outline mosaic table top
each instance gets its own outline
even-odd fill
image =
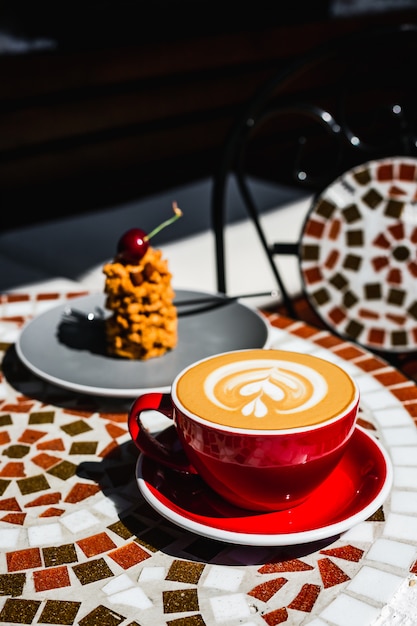
[[[161,517],[140,495],[134,474],[138,455],[127,431],[128,401],[77,394],[39,380],[20,363],[13,346],[23,324],[37,314],[80,293],[43,293],[0,295],[0,350],[3,358],[0,385],[0,624],[57,624],[91,626],[273,626],[280,624],[320,626],[378,626],[394,624],[417,623],[417,384],[368,351],[327,332],[273,313],[267,314],[273,328],[274,348],[308,351],[341,364],[355,377],[361,390],[360,425],[381,442],[393,461],[394,481],[389,496],[373,516],[338,536],[310,544],[286,546],[246,546],[206,538],[189,532]]]

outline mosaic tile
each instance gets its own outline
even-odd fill
[[[90,612],[78,622],[79,626],[96,626],[100,625],[113,626],[117,626],[125,620],[124,616],[115,611],[103,606],[99,606]]]
[[[82,585],[86,585],[101,580],[112,577],[114,574],[103,558],[99,559],[94,560],[84,563],[82,563],[72,566],[72,569]]]
[[[281,587],[287,583],[287,579],[282,577],[272,579],[258,585],[249,591],[248,590],[248,595],[252,596],[263,602],[266,602],[281,589]]]
[[[13,623],[26,624],[32,624],[41,602],[35,600],[13,599],[7,599],[0,613],[0,623],[4,623],[9,624]]]
[[[119,548],[108,553],[108,556],[124,569],[127,569],[141,562],[146,559],[150,558],[150,554],[144,550],[137,544],[135,542],[131,542]]]
[[[263,618],[267,626],[277,626],[277,625],[288,621],[288,610],[284,607],[280,608],[270,612],[263,615]]]
[[[15,573],[13,574],[0,574],[0,596],[11,596],[13,597],[22,595],[24,587],[26,580],[26,573]]]
[[[7,568],[9,572],[19,571],[23,570],[36,568],[42,566],[40,550],[36,546],[36,548],[23,549],[12,552],[6,553]]]
[[[116,545],[110,538],[106,533],[103,532],[96,535],[91,536],[84,539],[78,540],[76,543],[81,549],[87,557],[95,556],[100,553],[108,551],[116,547]]]
[[[23,496],[40,491],[46,490],[50,488],[50,486],[46,478],[43,474],[38,475],[30,477],[23,479],[17,481],[17,484]]]
[[[202,563],[174,560],[171,565],[166,576],[166,580],[176,581],[186,583],[197,584],[205,567]]]
[[[70,579],[67,567],[57,567],[45,570],[34,571],[33,574],[34,585],[37,592],[71,586]]]
[[[70,626],[74,624],[81,604],[81,602],[73,601],[51,600],[47,600],[39,618],[39,622],[43,624],[63,625]]]
[[[163,591],[163,609],[164,613],[189,612],[199,610],[199,605],[197,591],[198,590],[185,588],[187,589],[183,589],[170,591]]]

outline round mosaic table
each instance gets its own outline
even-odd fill
[[[127,432],[127,401],[83,396],[38,380],[18,360],[13,345],[24,322],[50,307],[82,293],[41,293],[0,295],[0,347],[3,360],[0,388],[0,624],[60,624],[88,626],[269,626],[280,624],[320,626],[361,626],[390,624],[411,606],[417,607],[417,427],[417,384],[366,350],[325,331],[269,312],[274,347],[307,352],[338,362],[356,378],[361,391],[359,424],[380,441],[390,455],[394,468],[394,483],[388,498],[373,516],[339,536],[313,544],[271,547],[233,544],[198,536],[165,520],[145,502],[138,490],[135,475],[137,453]]]

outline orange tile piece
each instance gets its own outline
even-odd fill
[[[37,444],[36,448],[40,450],[45,450],[64,451],[65,447],[63,442],[61,438],[57,438],[52,440],[42,442],[38,444]]]
[[[320,550],[320,553],[328,556],[332,556],[340,558],[348,561],[355,562],[359,562],[363,555],[364,551],[358,548],[351,545],[348,545],[337,548]]]
[[[24,464],[20,462],[9,462],[2,467],[0,471],[0,476],[5,477],[17,477],[21,478],[26,476],[24,469]]]
[[[127,423],[127,413],[125,412],[123,413],[99,413],[99,417],[110,421],[121,423]]]
[[[10,523],[21,525],[23,525],[26,517],[26,513],[21,512],[23,513],[9,513],[0,519],[5,522]]]
[[[45,436],[45,432],[35,431],[37,430],[31,429],[25,429],[22,434],[19,438],[18,441],[24,443],[32,444],[39,440],[40,439]]]
[[[65,511],[64,509],[54,508],[56,507],[50,507],[39,515],[40,518],[55,517],[61,516]]]
[[[16,498],[13,497],[2,500],[0,500],[0,510],[15,511],[21,511],[21,508]]]
[[[38,548],[30,548],[6,553],[6,558],[8,571],[11,572],[40,567],[42,565],[40,551]]]
[[[26,503],[25,507],[29,507],[49,505],[58,503],[61,499],[61,494],[58,492],[49,492],[42,495],[27,503]]]
[[[31,459],[33,463],[46,470],[60,462],[62,459],[45,453],[41,453]]]
[[[100,491],[100,487],[95,484],[91,484],[77,483],[70,491],[63,502],[67,502],[74,503],[79,502],[91,496]]]
[[[366,353],[362,349],[353,345],[346,345],[341,347],[337,349],[337,354],[342,358],[347,361],[355,359],[364,355]]]
[[[97,455],[101,458],[109,457],[111,455],[112,457],[115,456],[115,453],[119,453],[117,454],[120,455],[120,448],[117,442],[118,441],[113,440]]]
[[[258,585],[248,592],[248,595],[254,597],[263,602],[266,602],[281,589],[281,587],[287,583],[287,579],[283,577],[279,577],[265,582]]]
[[[318,565],[321,577],[325,588],[328,588],[342,583],[351,579],[345,572],[329,559],[325,557],[325,559],[318,559]]]
[[[5,431],[0,433],[0,445],[2,445],[6,444],[10,442],[10,437],[8,432]]]
[[[111,538],[104,532],[97,534],[78,541],[76,542],[81,549],[87,557],[91,557],[101,553],[106,552],[113,549],[117,547]]]
[[[141,562],[150,557],[150,554],[149,554],[137,544],[133,542],[128,544],[113,551],[108,553],[108,556],[121,566],[123,569],[127,569]]]
[[[356,365],[361,369],[367,372],[375,371],[386,367],[386,364],[381,360],[376,357],[370,357],[366,359],[356,362]]]
[[[278,572],[295,572],[312,570],[313,566],[310,565],[301,560],[297,559],[292,559],[288,560],[268,563],[259,568],[258,572],[264,574]]]
[[[275,626],[282,623],[286,622],[288,619],[288,612],[286,608],[282,607],[262,616],[264,620],[268,626]]]
[[[112,439],[116,439],[121,436],[125,435],[127,432],[127,428],[122,428],[113,424],[109,423],[111,424],[107,424],[105,428]]]
[[[397,370],[393,369],[387,372],[383,372],[374,375],[374,378],[378,380],[382,384],[385,386],[397,385],[405,383],[408,381],[407,377]]]
[[[51,292],[49,293],[40,293],[36,295],[36,300],[38,301],[55,300],[59,298],[59,294],[56,292]]]
[[[59,566],[61,567],[50,568],[43,570],[33,572],[33,577],[35,589],[37,592],[70,586],[70,579],[67,567],[65,566]]]
[[[66,414],[72,415],[76,415],[80,417],[84,417],[88,418],[92,416],[93,415],[93,411],[84,411],[79,409],[71,408],[67,408],[62,411]]]
[[[2,411],[5,412],[26,413],[29,413],[33,408],[34,404],[32,401],[31,403],[27,403],[7,404],[2,406]]]
[[[309,613],[311,612],[321,590],[321,588],[319,585],[311,584],[304,584],[300,591],[294,599],[288,606],[289,608]]]

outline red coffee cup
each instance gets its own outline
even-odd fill
[[[169,393],[146,393],[135,400],[129,412],[128,424],[132,439],[141,452],[161,464],[180,472],[199,474],[210,487],[230,503],[249,510],[270,511],[291,508],[304,501],[337,466],[354,431],[359,404],[359,390],[351,376],[338,365],[312,355],[280,350],[251,349],[224,353],[194,363],[178,374]],[[181,447],[180,453],[160,442],[142,423],[142,413],[154,409],[173,420]]]

